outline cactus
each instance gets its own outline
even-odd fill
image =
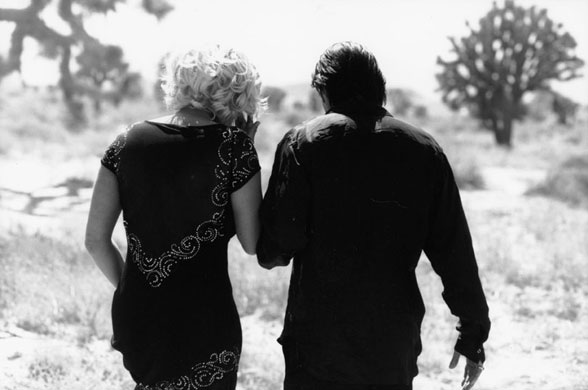
[[[470,32],[469,36],[458,39],[450,37],[454,59],[446,60],[438,57],[437,62],[443,69],[437,76],[443,100],[450,108],[456,110],[465,107],[489,129],[494,132],[496,141],[499,145],[510,147],[512,143],[512,120],[523,118],[525,112],[522,102],[523,95],[528,91],[549,90],[549,80],[565,81],[580,77],[578,71],[585,63],[575,55],[576,42],[570,34],[563,31],[563,24],[557,24],[549,18],[546,9],[526,8],[516,5],[513,0],[506,0],[503,7],[498,7],[495,1],[492,9],[479,20],[479,29],[474,29],[466,22]]]

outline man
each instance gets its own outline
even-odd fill
[[[463,384],[465,389],[471,388],[481,372],[484,359],[483,343],[487,338],[490,325],[486,300],[481,286],[469,231],[451,168],[441,148],[428,134],[394,118],[381,107],[385,102],[385,82],[374,56],[359,44],[343,42],[326,49],[316,66],[311,85],[320,93],[326,113],[289,131],[277,147],[273,170],[262,206],[262,231],[257,251],[260,264],[266,268],[287,264],[294,258],[284,329],[280,338],[286,361],[285,390],[336,389],[411,389],[413,377],[417,374],[417,357],[421,351],[420,330],[424,307],[415,276],[415,268],[423,249],[444,284],[443,296],[452,313],[460,318],[460,334],[450,366],[454,368],[461,354],[467,358]]]

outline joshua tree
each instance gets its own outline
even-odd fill
[[[451,108],[456,110],[462,107],[468,108],[473,115],[481,120],[484,126],[494,132],[496,141],[500,145],[511,147],[512,121],[523,117],[524,111],[522,101],[523,95],[529,91],[549,89],[549,80],[564,81],[579,77],[578,71],[585,63],[574,54],[576,42],[570,34],[563,31],[562,25],[554,23],[548,16],[546,9],[526,8],[515,5],[514,0],[506,0],[503,7],[499,7],[494,3],[493,8],[481,19],[477,30],[466,23],[470,30],[469,36],[460,39],[450,38],[453,48],[454,59],[444,60],[439,57],[437,61],[443,70],[437,76],[443,96],[443,100]]]
[[[94,100],[96,109],[100,109],[100,100],[107,99],[117,104],[121,99],[137,93],[138,75],[128,72],[128,64],[124,61],[122,49],[117,46],[104,44],[87,32],[84,26],[84,18],[91,13],[107,13],[115,10],[117,4],[127,0],[31,0],[27,7],[18,9],[0,8],[0,21],[14,23],[15,27],[11,35],[9,52],[6,58],[0,57],[0,79],[13,72],[20,72],[25,38],[29,37],[37,41],[42,49],[41,54],[59,62],[60,77],[58,84],[62,92],[64,101],[75,122],[84,119],[81,96],[89,96]],[[48,26],[42,18],[42,11],[50,5],[56,6],[59,17],[68,25],[70,32],[65,35]],[[145,11],[154,15],[159,19],[166,15],[172,8],[165,0],[142,0],[142,6]],[[75,61],[78,71],[72,73],[72,65]]]

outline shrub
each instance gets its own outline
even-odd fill
[[[574,206],[588,207],[588,154],[583,154],[570,157],[550,170],[545,181],[527,192],[528,195],[541,195],[561,200]]]
[[[265,86],[262,90],[262,95],[267,98],[268,109],[272,112],[279,112],[282,108],[282,104],[287,94],[284,90],[278,87],[270,86]]]
[[[397,115],[402,116],[406,115],[413,106],[413,97],[414,93],[408,90],[400,88],[389,88],[386,92],[388,102],[392,109],[393,114]]]
[[[415,105],[414,110],[414,116],[419,119],[424,119],[428,118],[428,111],[426,106],[422,105]]]
[[[452,167],[457,185],[462,190],[473,190],[482,189],[485,187],[485,183],[479,167],[475,159],[469,158],[459,159],[453,163]]]
[[[462,190],[477,190],[485,188],[485,181],[478,162],[478,156],[476,151],[471,145],[459,143],[453,138],[447,138],[439,135],[438,140],[443,147],[450,163],[457,186]]]

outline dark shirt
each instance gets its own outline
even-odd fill
[[[278,145],[271,177],[262,207],[262,232],[258,247],[258,259],[261,264],[288,263],[294,257],[284,329],[279,341],[283,344],[295,343],[305,369],[316,377],[340,383],[408,384],[417,373],[416,360],[421,351],[420,329],[425,307],[414,274],[423,249],[444,284],[443,296],[452,313],[460,318],[460,335],[455,349],[475,362],[484,361],[483,343],[487,338],[490,325],[487,305],[480,281],[471,239],[459,194],[449,163],[441,148],[430,135],[393,117],[381,108],[375,118],[351,117],[334,112],[316,118],[289,131]]]

